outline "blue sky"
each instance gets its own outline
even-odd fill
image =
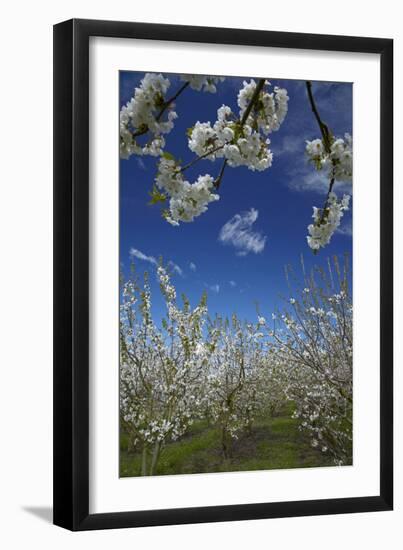
[[[220,200],[209,205],[208,211],[189,223],[181,223],[179,227],[172,227],[160,216],[160,206],[147,206],[156,171],[156,158],[132,156],[129,160],[120,160],[120,261],[124,273],[128,275],[131,259],[130,250],[135,249],[140,252],[134,260],[138,274],[155,271],[155,260],[162,256],[165,263],[171,262],[174,283],[179,293],[184,292],[195,306],[203,291],[207,291],[209,313],[227,315],[235,312],[243,319],[256,320],[256,302],[262,314],[268,315],[282,304],[280,296],[289,295],[283,267],[290,264],[299,272],[301,252],[307,269],[314,265],[325,266],[328,258],[334,255],[352,254],[351,209],[343,218],[340,230],[325,249],[314,255],[306,243],[307,225],[311,223],[312,207],[323,205],[328,185],[327,179],[308,164],[305,153],[305,140],[319,137],[319,130],[309,106],[304,81],[274,79],[267,75],[271,83],[286,88],[290,97],[288,114],[279,131],[271,134],[271,147],[274,157],[272,167],[263,172],[253,172],[243,167],[227,168],[220,187]],[[178,117],[173,130],[167,137],[167,150],[186,163],[195,157],[187,146],[186,130],[197,121],[216,121],[216,110],[224,103],[236,109],[237,90],[242,86],[243,78],[228,77],[218,88],[216,95],[186,89],[176,102]],[[352,83],[313,82],[313,91],[321,117],[337,137],[352,132]],[[132,96],[144,73],[120,72],[120,105],[125,104]],[[194,181],[198,175],[208,173],[215,177],[222,163],[202,160],[186,172],[189,181]],[[151,276],[154,312],[158,319],[164,312],[155,276]],[[246,230],[251,246],[247,249],[234,246]],[[181,81],[174,75],[166,75],[172,80],[168,96],[179,88]],[[336,193],[351,192],[351,185],[340,182],[335,185]],[[236,234],[232,241],[220,239],[220,235]]]

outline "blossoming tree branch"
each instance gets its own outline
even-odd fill
[[[271,142],[269,135],[279,130],[287,114],[289,97],[285,88],[273,87],[267,79],[244,81],[237,95],[238,110],[234,112],[229,106],[223,105],[217,109],[217,119],[214,123],[197,121],[187,132],[188,147],[195,156],[186,165],[167,151],[165,136],[174,129],[174,121],[178,118],[175,101],[189,88],[201,92],[215,93],[218,85],[226,79],[222,77],[191,75],[180,75],[183,85],[172,95],[167,94],[172,82],[161,74],[147,73],[135,89],[133,97],[120,111],[120,158],[128,159],[131,155],[150,155],[157,158],[157,173],[151,195],[151,203],[168,204],[161,212],[168,223],[177,227],[181,222],[193,222],[195,218],[207,211],[209,203],[219,201],[219,192],[227,166],[233,168],[244,166],[253,171],[265,171],[272,166],[273,154],[269,147]],[[338,226],[344,213],[349,207],[350,195],[345,195],[339,200],[334,190],[335,181],[352,181],[352,139],[347,133],[344,138],[335,138],[326,124],[322,121],[314,99],[311,82],[306,82],[309,100],[321,134],[319,138],[306,142],[306,152],[315,169],[324,172],[329,178],[328,192],[323,208],[313,208],[313,223],[308,226],[307,243],[314,252],[327,245]],[[185,172],[201,160],[221,161],[213,176],[205,172],[192,182],[186,179]]]

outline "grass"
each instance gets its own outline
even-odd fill
[[[209,426],[204,422],[199,422],[179,441],[167,443],[162,452],[157,467],[156,475],[165,475],[198,473],[260,470],[328,466],[333,465],[331,458],[319,450],[312,447],[307,437],[297,429],[298,421],[290,417],[288,411],[284,411],[282,415],[256,420],[251,435],[243,434],[233,444],[232,458],[224,460],[222,455],[219,430]],[[122,432],[120,446],[120,477],[131,477],[140,475],[141,459],[139,454],[127,452],[127,435]]]

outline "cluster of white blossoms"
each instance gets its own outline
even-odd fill
[[[307,241],[310,248],[315,251],[319,250],[321,247],[325,247],[330,241],[333,234],[340,224],[340,221],[343,216],[345,211],[349,209],[349,205],[350,195],[343,195],[342,201],[338,201],[336,194],[332,192],[329,195],[325,212],[317,207],[313,207],[313,215],[314,223],[309,225],[308,228],[309,235],[307,237]]]
[[[219,195],[213,192],[215,188],[214,179],[208,174],[199,176],[197,180],[193,183],[188,182],[184,177],[179,165],[172,158],[161,157],[158,166],[158,170],[156,178],[156,184],[159,189],[163,191],[170,197],[169,202],[169,210],[165,212],[164,217],[171,225],[178,226],[180,221],[185,222],[192,222],[194,218],[206,211],[209,203],[219,200]]]
[[[208,204],[219,199],[219,195],[215,192],[222,174],[216,180],[208,174],[202,175],[192,184],[183,177],[183,169],[169,154],[164,152],[166,134],[172,130],[177,114],[174,109],[173,101],[185,86],[170,100],[165,97],[171,82],[161,74],[147,73],[141,81],[140,86],[135,89],[133,98],[120,111],[120,158],[128,159],[133,154],[159,157],[156,187],[164,193],[152,192],[153,203],[169,199],[169,209],[163,212],[164,218],[173,225],[179,225],[179,221],[190,222],[207,210]],[[287,113],[288,99],[287,90],[276,87],[269,93],[270,81],[259,82],[259,93],[256,94],[257,83],[253,79],[245,82],[238,94],[239,113],[235,114],[230,107],[223,105],[217,110],[217,120],[213,125],[209,122],[202,123],[198,121],[188,133],[188,144],[191,151],[198,155],[197,160],[204,158],[214,161],[219,158],[225,159],[225,163],[232,167],[244,166],[253,171],[263,171],[271,166],[273,157],[269,148],[270,140],[266,135],[279,129]],[[181,80],[188,84],[193,90],[215,93],[217,84],[226,78],[201,75],[180,75]]]
[[[326,170],[331,178],[342,181],[351,181],[353,169],[353,162],[352,139],[350,135],[346,133],[344,138],[333,139],[330,145],[330,150],[327,151],[322,140],[318,139],[311,141],[306,141],[306,152],[309,158],[315,165],[318,170]]]
[[[353,164],[352,139],[350,135],[346,133],[344,137],[335,139],[330,136],[330,143],[326,146],[324,141],[320,138],[310,141],[306,141],[306,152],[309,158],[314,164],[317,170],[325,170],[331,182],[336,180],[348,182],[352,180]],[[339,202],[335,193],[331,191],[325,206],[325,210],[313,207],[313,215],[314,223],[308,226],[309,235],[307,237],[308,244],[312,250],[316,251],[325,246],[329,243],[333,234],[338,227],[345,211],[349,209],[349,202],[350,196],[345,194]]]
[[[257,124],[257,127],[266,135],[279,129],[286,116],[288,109],[288,102],[289,98],[286,89],[275,87],[271,93],[263,89],[259,95],[258,101],[245,122],[253,127]],[[244,80],[243,87],[239,92],[237,101],[240,111],[240,118],[242,118],[255,92],[257,83],[252,79],[249,83]],[[266,80],[265,86],[270,86],[270,82]]]
[[[189,82],[190,87],[196,91],[200,91],[214,93],[217,91],[216,85],[220,82],[224,81],[226,77],[219,77],[199,75],[188,75],[184,74],[180,75],[181,81]]]
[[[251,171],[263,171],[271,166],[273,156],[268,146],[270,142],[269,138],[263,139],[260,133],[254,130],[248,125],[241,126],[239,122],[235,121],[231,109],[224,105],[217,110],[217,120],[212,127],[210,122],[202,123],[198,121],[190,132],[188,144],[191,151],[212,161],[218,158],[225,158],[230,167],[247,166]]]
[[[174,109],[174,105],[166,97],[166,93],[171,84],[169,79],[165,78],[162,74],[146,73],[139,86],[134,91],[134,95],[131,99],[120,111],[120,158],[128,159],[132,154],[157,156],[161,155],[165,146],[164,134],[168,134],[173,128],[177,114]],[[226,78],[198,75],[181,75],[181,79],[188,83],[193,90],[215,93],[217,84]],[[141,144],[137,138],[147,134],[147,138]],[[162,116],[166,110],[166,117]]]
[[[288,99],[287,90],[275,87],[274,92],[268,93],[264,88],[256,99],[247,119],[243,121],[243,116],[253,98],[256,87],[256,82],[252,79],[249,83],[245,81],[238,95],[238,106],[241,108],[237,117],[229,106],[223,105],[217,110],[217,120],[213,125],[209,122],[203,122],[198,121],[190,131],[188,143],[190,150],[198,155],[213,161],[218,158],[224,158],[231,167],[245,166],[253,171],[263,171],[271,166],[273,157],[272,153],[269,148],[270,140],[266,136],[270,133],[279,129],[287,112]],[[264,85],[269,86],[270,84],[267,80]]]
[[[134,154],[141,155],[159,156],[162,152],[165,145],[163,134],[168,134],[173,128],[177,113],[167,105],[165,95],[170,85],[170,81],[161,74],[146,73],[139,86],[134,91],[134,95],[128,103],[120,110],[120,157],[126,159]],[[147,133],[152,136],[147,135],[147,139],[142,146],[135,138]],[[167,109],[167,116],[165,120],[160,115],[165,105]]]

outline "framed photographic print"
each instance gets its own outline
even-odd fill
[[[73,530],[81,530],[390,510],[393,505],[392,253],[393,159],[393,43],[390,39],[332,36],[73,19],[54,26],[54,524]]]

